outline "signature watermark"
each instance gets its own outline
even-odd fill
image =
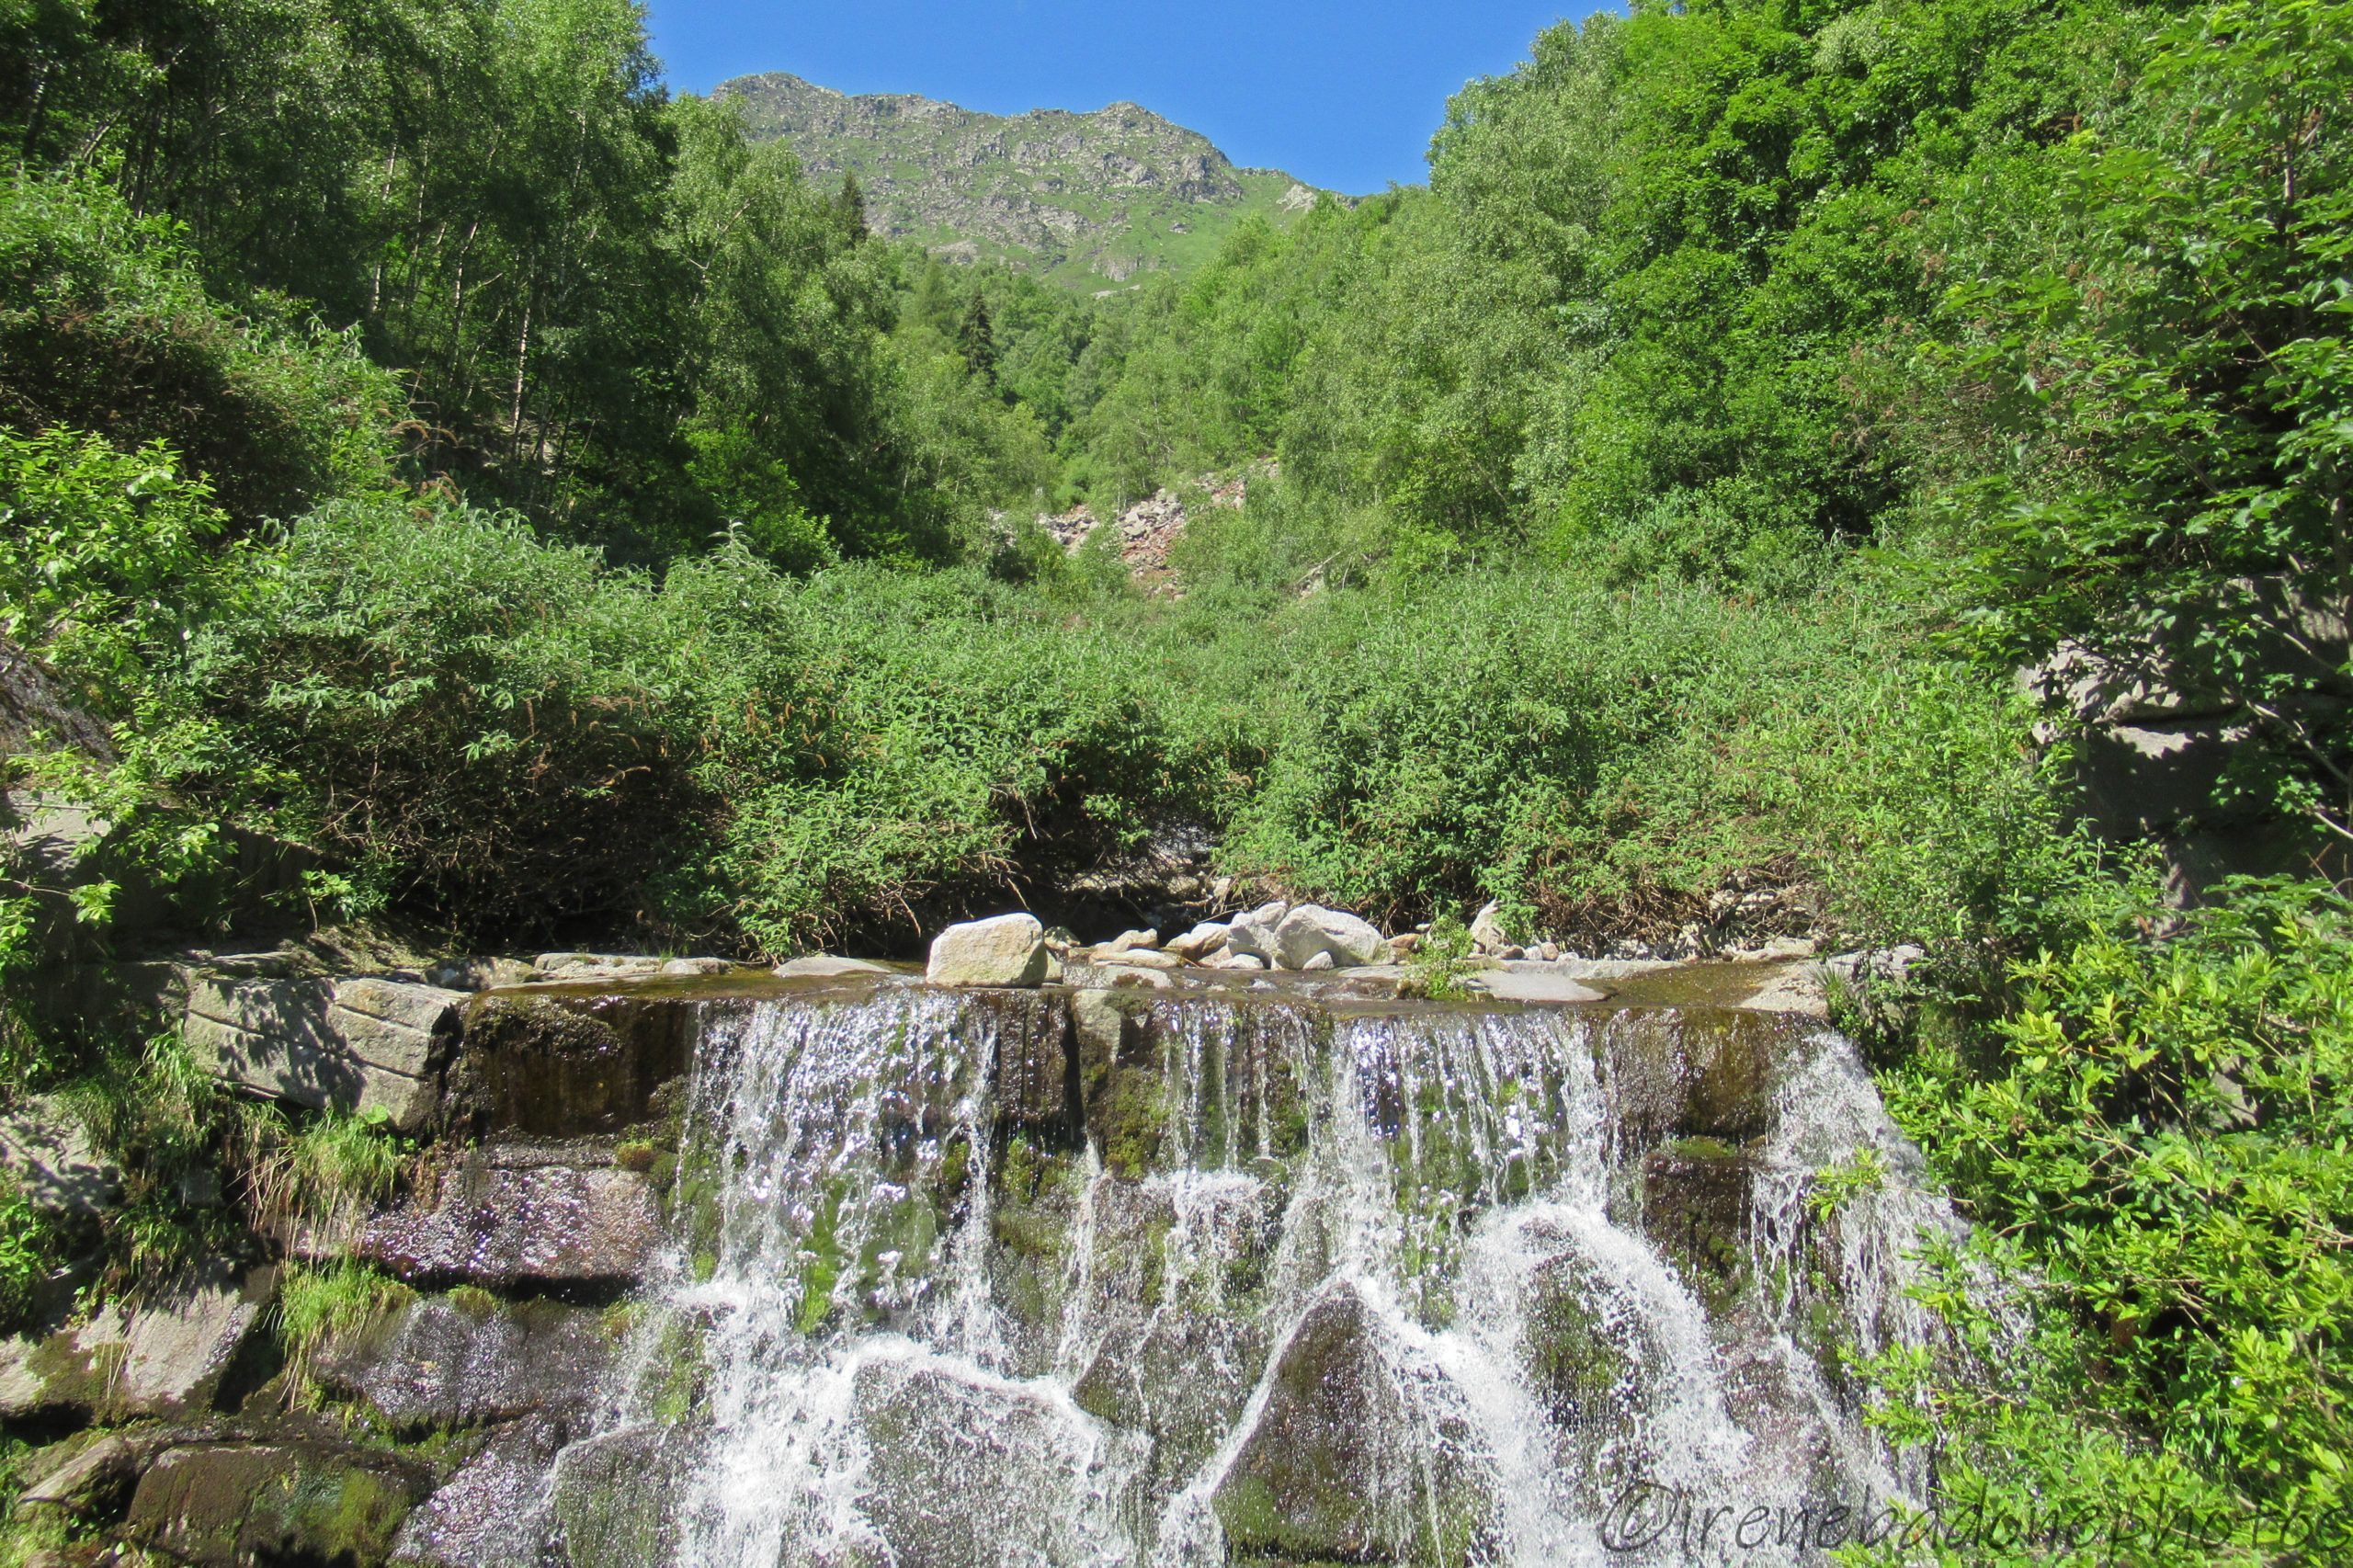
[[[2143,1507],[2046,1507],[1982,1495],[1944,1498],[1926,1506],[1888,1500],[1774,1502],[1724,1500],[1649,1480],[1636,1480],[1618,1493],[1601,1522],[1602,1545],[1612,1553],[1671,1554],[1696,1561],[1733,1561],[1748,1554],[1825,1551],[1843,1547],[1890,1548],[1904,1551],[2087,1553],[2106,1557],[2131,1555],[2163,1542],[2212,1549],[2237,1542],[2287,1554],[2338,1553],[2353,1543],[2353,1507],[2324,1510],[2290,1509],[2278,1513],[2156,1504]]]

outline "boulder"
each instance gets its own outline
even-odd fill
[[[1175,971],[1183,968],[1186,960],[1172,952],[1148,949],[1133,949],[1104,956],[1097,961],[1140,968],[1165,971]]]
[[[1099,949],[1106,954],[1117,954],[1143,949],[1155,949],[1161,945],[1157,929],[1128,930]]]
[[[1334,971],[1337,966],[1333,954],[1328,951],[1319,951],[1299,967],[1305,972],[1326,972]]]
[[[683,958],[665,960],[658,972],[664,977],[683,978],[727,974],[737,966],[728,960],[716,958]]]
[[[224,1263],[214,1263],[134,1300],[111,1302],[88,1322],[48,1335],[0,1342],[0,1419],[18,1420],[48,1414],[72,1413],[108,1420],[183,1414],[208,1407],[275,1290],[275,1270],[262,1268],[240,1277]]]
[[[639,1280],[662,1235],[660,1206],[646,1175],[615,1166],[538,1163],[536,1151],[494,1149],[472,1151],[455,1165],[426,1174],[402,1205],[369,1220],[357,1249],[359,1256],[414,1283],[471,1283],[496,1291],[562,1290],[601,1292],[628,1288]]]
[[[1285,969],[1304,970],[1318,956],[1328,955],[1334,968],[1345,969],[1385,961],[1390,956],[1386,940],[1372,925],[1353,915],[1308,903],[1292,909],[1283,916],[1277,929],[1275,961]]]
[[[1051,957],[1044,943],[1043,926],[1032,915],[1019,913],[949,926],[931,943],[926,980],[936,985],[959,986],[1033,987],[1045,983]]]
[[[1229,925],[1226,946],[1230,954],[1258,958],[1268,968],[1276,967],[1279,964],[1278,931],[1290,906],[1285,902],[1275,901],[1237,917]]]
[[[1491,901],[1477,913],[1469,928],[1474,950],[1495,954],[1510,944],[1502,922],[1500,903]]]
[[[0,1169],[10,1175],[35,1210],[51,1218],[85,1225],[120,1198],[123,1174],[118,1165],[97,1152],[85,1127],[54,1097],[38,1096],[0,1116]]]
[[[1166,944],[1166,950],[1188,961],[1199,962],[1222,950],[1226,944],[1229,927],[1224,922],[1203,922]]]
[[[437,1075],[459,1032],[459,1009],[468,997],[454,990],[384,979],[246,979],[199,974],[190,981],[183,1033],[193,1054],[217,1076],[274,1098],[314,1108],[382,1113],[402,1131],[423,1128],[438,1106]]]
[[[1210,961],[1206,966],[1213,969],[1241,971],[1263,971],[1270,966],[1263,957],[1255,954],[1229,952]]]
[[[384,1561],[404,1519],[431,1485],[431,1472],[412,1460],[323,1439],[289,1442],[230,1441],[192,1443],[169,1449],[146,1471],[131,1501],[127,1528],[132,1538],[196,1568],[237,1568],[255,1563],[369,1563]]]

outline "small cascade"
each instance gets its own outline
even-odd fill
[[[864,994],[714,1004],[700,1021],[672,1195],[673,1247],[633,1332],[612,1430],[658,1440],[672,1477],[665,1518],[609,1562],[698,1568],[995,1563],[1192,1568],[1256,1561],[1520,1566],[1722,1560],[1709,1509],[1862,1507],[1918,1493],[1860,1426],[1860,1391],[1838,1352],[1935,1341],[1934,1324],[1908,1299],[1917,1233],[1958,1233],[1842,1039],[1816,1028],[1749,1015],[1540,1008],[1483,1014],[1429,1006],[1339,1006],[1311,997],[1096,992],[947,993],[886,983]],[[1826,1168],[1880,1169],[1829,1212],[1810,1198]],[[1743,1560],[1813,1562],[1826,1555],[1788,1528]]]

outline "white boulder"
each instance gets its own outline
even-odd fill
[[[1286,913],[1277,929],[1276,961],[1285,969],[1306,970],[1318,956],[1329,956],[1332,969],[1361,967],[1385,961],[1391,957],[1386,939],[1375,926],[1353,915],[1306,903]]]
[[[926,979],[932,984],[949,986],[1035,987],[1046,981],[1050,961],[1041,924],[1031,915],[1019,913],[949,926],[934,938],[929,950]]]
[[[1183,935],[1170,940],[1165,946],[1166,950],[1188,961],[1200,962],[1225,949],[1230,926],[1224,922],[1202,922]]]
[[[1480,910],[1471,924],[1470,933],[1474,949],[1481,952],[1496,953],[1510,944],[1501,920],[1501,909],[1498,902],[1490,902]]]
[[[1279,965],[1279,929],[1290,911],[1290,904],[1277,900],[1240,916],[1232,922],[1228,929],[1226,945],[1229,953],[1259,958],[1270,968]]]

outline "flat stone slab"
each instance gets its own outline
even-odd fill
[[[823,955],[814,955],[791,960],[777,966],[774,971],[779,977],[790,979],[824,979],[867,975],[883,975],[892,972],[886,966],[870,961]]]
[[[473,1283],[494,1290],[626,1288],[639,1280],[663,1233],[659,1204],[645,1175],[620,1168],[544,1165],[528,1167],[507,1165],[495,1151],[478,1151],[432,1177],[402,1206],[370,1220],[358,1247],[360,1256],[413,1282]]]
[[[421,1129],[438,1105],[437,1070],[457,1035],[464,993],[410,983],[376,979],[228,979],[202,974],[191,980],[184,1030],[190,1050],[218,1076],[267,1096],[313,1108],[382,1113],[401,1131]]]
[[[153,1544],[176,1561],[206,1568],[243,1568],[245,1564],[381,1562],[407,1516],[430,1487],[431,1473],[412,1460],[325,1441],[279,1442],[233,1440],[188,1444],[164,1451],[141,1480],[131,1506],[127,1528],[134,1539]]]
[[[1470,978],[1470,988],[1497,1000],[1536,1004],[1576,1004],[1601,1001],[1605,995],[1552,964],[1514,962],[1499,970],[1483,971]]]

